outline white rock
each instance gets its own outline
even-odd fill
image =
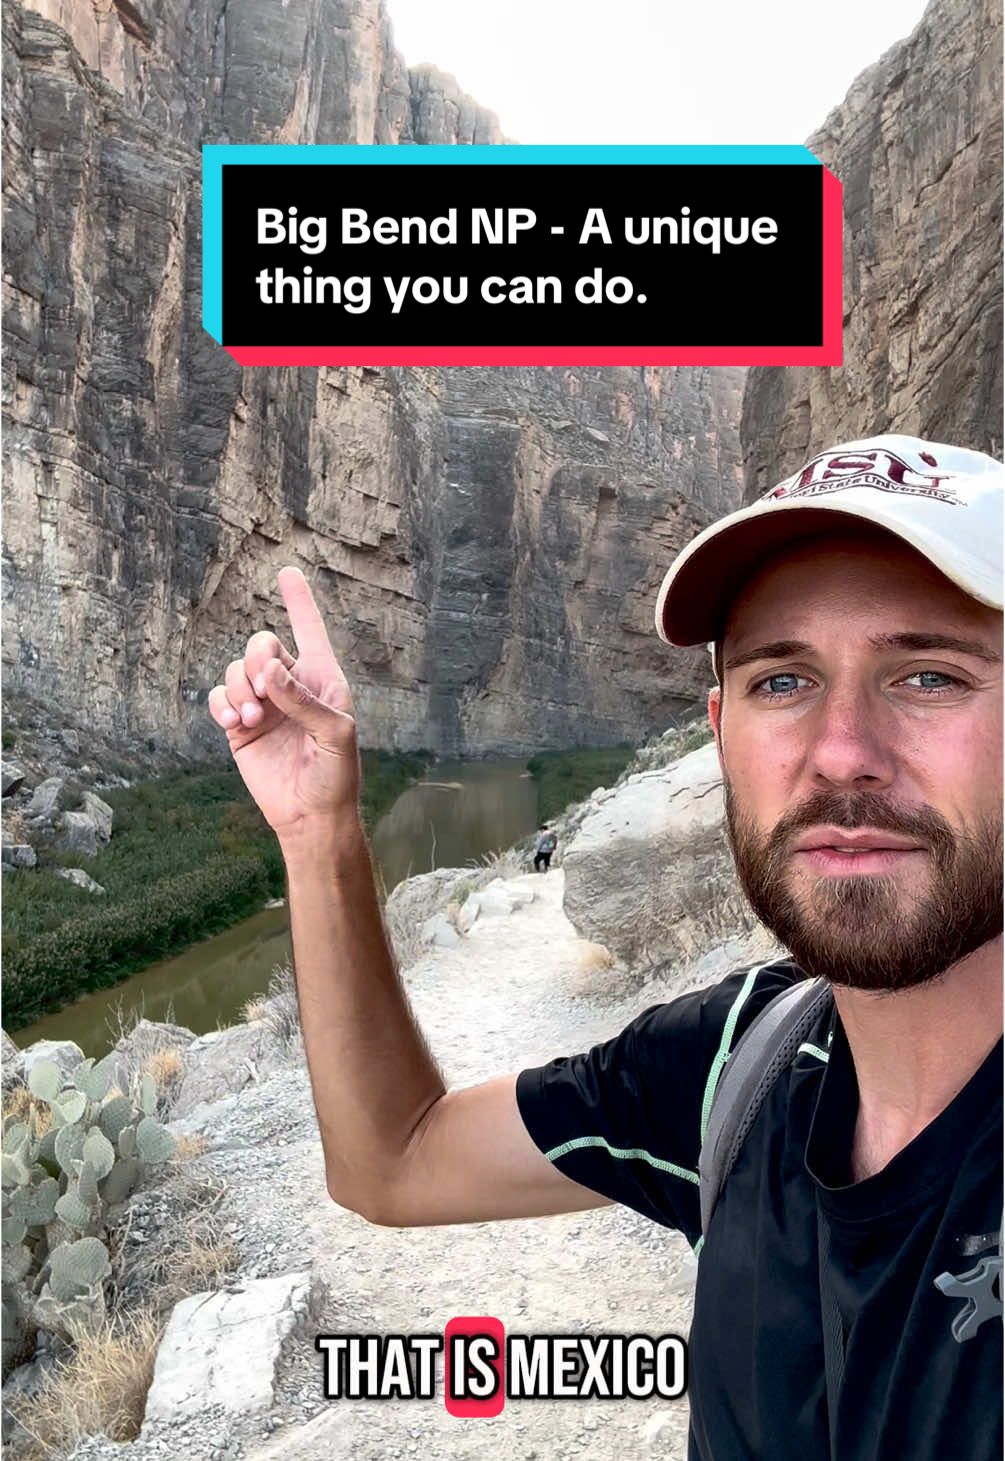
[[[37,854],[31,845],[11,842],[3,845],[1,855],[3,864],[11,868],[34,868],[37,864]]]
[[[668,1456],[666,1449],[669,1442],[674,1436],[678,1424],[670,1414],[663,1412],[657,1412],[651,1416],[641,1425],[640,1432],[642,1439],[647,1446]]]
[[[94,824],[98,840],[102,842],[108,842],[111,836],[114,816],[112,807],[92,791],[84,791],[82,798],[82,809]]]
[[[447,948],[454,948],[460,945],[461,939],[457,930],[444,913],[437,913],[423,922],[420,928],[420,937],[423,943],[436,947]]]
[[[605,945],[620,959],[635,965],[676,964],[683,958],[693,958],[697,946],[723,941],[744,931],[743,903],[727,845],[721,775],[714,743],[709,743],[667,766],[634,775],[592,806],[564,852],[564,909],[580,936]]]
[[[89,892],[96,894],[104,894],[106,890],[81,868],[58,868],[54,870],[57,876]]]
[[[54,776],[45,779],[35,788],[32,797],[25,810],[25,815],[30,817],[54,815],[57,811],[66,807],[68,795],[64,778]]]
[[[23,1051],[23,1074],[26,1081],[32,1067],[40,1061],[50,1061],[57,1065],[64,1078],[68,1078],[77,1065],[84,1059],[83,1050],[74,1042],[43,1039],[35,1042]]]
[[[97,853],[98,837],[97,829],[88,812],[74,811],[63,813],[59,823],[58,846],[83,856],[93,856]]]
[[[461,907],[457,916],[457,927],[461,934],[467,934],[479,916],[480,910],[480,898],[478,893],[472,893],[466,899]]]
[[[321,1287],[308,1270],[245,1282],[238,1290],[194,1294],[178,1303],[173,1310],[157,1354],[152,1384],[147,1397],[144,1428],[152,1421],[172,1421],[197,1414],[212,1406],[238,1413],[260,1411],[274,1405],[276,1370],[289,1340],[314,1322],[322,1297]]]

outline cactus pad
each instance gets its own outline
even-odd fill
[[[51,1254],[50,1261],[51,1270],[50,1285],[53,1296],[63,1300],[70,1300],[91,1289],[102,1281],[110,1271],[109,1255],[105,1244],[95,1237],[84,1237],[74,1242],[62,1245]]]
[[[62,1090],[63,1081],[59,1068],[52,1061],[37,1061],[28,1073],[27,1082],[29,1090],[39,1098],[52,1103]]]
[[[116,1143],[120,1134],[133,1118],[133,1105],[127,1097],[121,1094],[113,1097],[104,1104],[100,1112],[99,1121],[101,1129],[110,1142]]]
[[[59,1194],[59,1183],[53,1178],[48,1176],[36,1184],[20,1186],[11,1198],[10,1205],[11,1215],[22,1220],[28,1226],[43,1226],[52,1219],[55,1211],[55,1204]]]
[[[100,1102],[108,1092],[109,1080],[105,1073],[95,1068],[94,1058],[91,1057],[80,1063],[73,1072],[73,1082],[76,1089],[91,1100]]]
[[[90,1164],[94,1171],[95,1178],[99,1180],[107,1176],[115,1162],[115,1152],[111,1143],[98,1127],[94,1126],[90,1129],[83,1144],[82,1155],[85,1162]]]
[[[174,1155],[176,1144],[174,1138],[165,1127],[149,1116],[145,1116],[140,1122],[136,1131],[137,1153],[144,1162],[157,1163],[167,1160]]]

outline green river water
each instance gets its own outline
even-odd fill
[[[266,908],[224,932],[197,943],[179,955],[151,966],[111,988],[87,994],[58,1012],[16,1032],[13,1038],[22,1047],[42,1038],[74,1040],[88,1055],[101,1056],[116,1042],[119,1020],[138,1010],[152,1021],[172,1020],[201,1034],[236,1021],[245,1002],[266,989],[273,969],[291,956],[286,906]],[[537,790],[522,761],[438,762],[425,779],[404,791],[376,826],[371,841],[376,865],[387,892],[405,878],[438,867],[466,865],[491,852],[511,846],[532,832],[537,822]]]

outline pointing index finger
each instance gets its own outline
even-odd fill
[[[278,582],[300,656],[333,655],[326,628],[307,581],[302,572],[294,567],[285,567],[279,572]]]

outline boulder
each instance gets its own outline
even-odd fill
[[[98,847],[98,838],[96,826],[87,812],[63,812],[60,819],[57,845],[62,849],[81,856],[90,857],[96,855]]]
[[[457,930],[444,913],[437,913],[424,921],[420,928],[420,938],[424,944],[442,948],[453,948],[460,945],[461,939]]]
[[[24,1065],[22,1052],[5,1031],[0,1031],[0,1080],[2,1080],[2,1088],[5,1092],[12,1087],[24,1083]]]
[[[35,1042],[22,1051],[23,1074],[26,1080],[33,1066],[41,1061],[51,1061],[58,1067],[64,1079],[68,1082],[73,1071],[84,1058],[83,1051],[76,1043],[68,1040],[58,1041],[44,1039]]]
[[[471,893],[466,899],[459,910],[456,923],[457,929],[463,934],[467,934],[479,916],[480,908],[480,899],[478,893]]]
[[[64,728],[60,734],[60,739],[65,749],[72,755],[79,755],[80,751],[80,742],[78,732],[72,728]]]
[[[63,777],[53,776],[42,781],[35,789],[25,811],[26,817],[52,820],[61,811],[65,811],[70,803],[70,795]]]
[[[24,768],[14,761],[2,760],[0,764],[0,789],[4,797],[11,795],[22,787],[26,774]]]
[[[193,1031],[170,1023],[160,1023],[141,1018],[131,1031],[120,1038],[112,1050],[96,1064],[106,1074],[111,1084],[124,1093],[128,1093],[133,1084],[153,1057],[163,1050],[177,1050],[184,1061],[187,1051],[197,1038]],[[161,1089],[161,1097],[170,1097],[175,1093]],[[170,1104],[166,1099],[162,1104]]]
[[[37,864],[37,855],[34,848],[27,843],[4,843],[0,850],[0,857],[4,866],[11,868],[34,868]]]
[[[720,769],[714,744],[707,744],[667,766],[633,775],[588,813],[564,853],[564,909],[580,936],[607,946],[617,958],[637,968],[690,961],[706,948],[749,930],[755,921],[740,892],[727,843]]]
[[[471,869],[459,868],[443,868],[407,879],[396,886],[388,897],[384,912],[385,920],[393,944],[400,957],[403,951],[409,953],[421,945],[421,926],[436,913],[444,911],[453,898],[456,888],[463,882],[471,883],[475,876]]]
[[[95,827],[97,837],[100,842],[106,843],[110,840],[114,817],[113,808],[95,793],[91,791],[84,791],[81,804],[83,812],[90,818]]]
[[[185,1050],[185,1072],[171,1113],[177,1117],[185,1116],[201,1103],[215,1101],[237,1092],[284,1064],[284,1045],[262,1020],[249,1024],[242,1024],[194,1038]]]
[[[53,870],[57,876],[86,891],[95,894],[104,894],[106,889],[82,869],[76,868],[58,868]]]
[[[247,1280],[231,1290],[194,1294],[175,1305],[158,1350],[152,1383],[146,1399],[145,1421],[176,1421],[217,1407],[241,1415],[266,1409],[274,1403],[277,1368],[292,1338],[309,1332],[316,1322],[323,1299],[323,1287],[307,1270],[261,1279]]]

